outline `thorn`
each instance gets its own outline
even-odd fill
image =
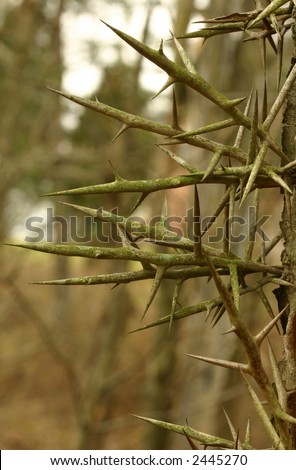
[[[171,35],[182,61],[186,68],[190,73],[195,74],[196,72],[196,70],[193,64],[182,46],[178,40],[170,30]]]
[[[173,152],[159,144],[156,144],[157,148],[158,147],[171,158],[181,166],[188,171],[188,172],[193,174],[198,172],[198,169]]]
[[[157,93],[150,98],[150,102],[151,101],[161,94],[164,91],[170,86],[177,82],[176,81],[174,78],[170,77],[168,77],[167,81],[165,83]]]
[[[88,215],[90,215],[93,217],[97,217],[98,213],[98,210],[96,209],[91,208],[74,204],[65,202],[63,201],[57,201],[61,204],[79,211]]]
[[[250,418],[248,418],[246,430],[245,434],[244,445],[246,447],[251,445],[251,423]]]
[[[130,126],[126,124],[123,124],[119,130],[111,141],[111,143],[114,143],[116,139],[128,129],[130,128]]]
[[[233,100],[229,100],[228,106],[231,107],[235,107],[243,102],[247,97],[246,96],[244,97],[238,98]]]
[[[212,328],[214,328],[219,321],[223,315],[225,313],[226,309],[223,303],[218,307],[217,308],[212,320]]]
[[[68,97],[71,96],[66,93],[55,89],[47,86],[44,86],[44,88],[55,93],[60,95],[64,97]]]
[[[179,125],[178,119],[178,115],[176,99],[175,89],[173,89],[173,103],[172,116],[171,127],[174,129],[180,130],[180,131],[184,132],[184,128],[183,130]]]
[[[212,279],[212,275],[209,275],[207,278],[206,282],[207,282],[208,285]]]
[[[162,206],[161,217],[161,221],[164,227],[166,228],[166,224],[168,216],[168,207],[167,198],[165,194],[164,199],[164,201]]]
[[[221,150],[217,150],[214,154],[209,164],[201,181],[202,182],[209,176],[210,176],[213,171],[219,162],[221,158],[223,153]]]
[[[237,449],[242,450],[243,448],[241,443],[239,439],[239,432],[236,432],[233,424],[229,416],[224,408],[223,407],[223,411],[225,415],[227,421],[231,434],[234,441],[234,448]]]
[[[214,305],[213,304],[209,304],[208,306],[207,304],[206,310],[206,314],[205,323],[206,323],[210,315],[212,310],[214,307]]]
[[[222,333],[222,335],[226,335],[231,333],[235,333],[237,332],[237,328],[233,326],[231,328],[226,331]]]
[[[141,321],[142,321],[146,314],[154,299],[157,292],[159,288],[164,275],[167,268],[166,266],[158,266],[156,272],[150,292],[148,301],[146,305],[145,310],[142,316]]]
[[[174,316],[178,299],[179,294],[183,281],[183,279],[178,279],[174,288],[173,296],[172,300],[171,311],[169,326],[169,333],[171,330],[174,319]]]
[[[292,196],[293,192],[284,180],[268,166],[267,165],[264,169],[264,172],[272,179],[278,184],[286,191],[290,194],[291,194]]]
[[[259,399],[249,381],[246,376],[243,370],[241,373],[246,385],[254,406],[256,410],[259,415],[260,419],[264,426],[273,444],[273,446],[284,451],[284,447],[279,436],[276,431],[270,420],[270,418]],[[273,410],[274,415],[276,410]]]
[[[255,158],[257,148],[257,144],[258,118],[258,92],[256,89],[255,96],[254,110],[253,115],[251,121],[251,128],[250,139],[247,158],[247,163],[245,164],[249,165],[253,163]]]
[[[255,337],[255,342],[256,342],[258,346],[260,346],[262,342],[272,329],[283,314],[289,305],[288,303],[279,313],[279,314],[274,317],[269,324],[258,333]]]
[[[271,319],[274,319],[275,316],[271,305],[265,293],[262,288],[257,289],[257,293],[262,302],[265,307],[267,312]],[[276,324],[276,327],[279,334],[281,334],[278,324]],[[273,280],[269,281],[272,282],[272,281]]]
[[[261,147],[253,164],[253,167],[248,179],[241,201],[240,206],[242,205],[248,195],[251,191],[254,183],[260,170],[267,151],[268,149],[268,142],[264,141],[261,146]]]
[[[160,54],[165,55],[163,49],[163,38],[162,40],[161,38],[159,47],[158,51]]]
[[[151,192],[143,192],[137,200],[130,212],[129,214],[129,218],[132,214],[141,204],[147,197],[150,193]]]
[[[210,364],[215,365],[226,368],[236,370],[243,371],[246,373],[250,373],[250,370],[248,365],[247,364],[230,361],[226,360],[218,359],[202,356],[197,355],[185,354],[187,356]]]
[[[235,122],[232,118],[221,121],[219,121],[213,124],[206,125],[192,131],[186,132],[181,133],[174,136],[177,140],[178,139],[185,137],[193,137],[201,134],[210,132],[215,131],[219,131],[219,130],[234,126]]]
[[[267,86],[266,77],[264,80],[264,91],[262,105],[262,109],[261,113],[262,121],[263,123],[266,119],[267,115]]]
[[[262,20],[266,31],[269,33],[271,33],[266,36],[266,38],[276,55],[278,54],[277,46],[276,45],[274,41],[272,36],[273,32],[273,30],[269,23],[267,19],[266,18]],[[270,18],[273,26],[279,38],[281,37],[280,34],[278,27],[278,25],[275,19],[274,15],[270,15]]]
[[[114,167],[111,161],[112,160],[108,160],[108,162],[112,169],[114,175],[115,181],[124,181],[124,178],[122,178]]]
[[[185,430],[185,428],[183,431],[186,438],[192,450],[199,450],[199,448],[194,442],[188,435]]]
[[[243,448],[241,444],[240,445],[239,436],[239,430],[238,428],[236,435],[237,435],[236,439],[234,443],[234,449],[241,450],[243,450]]]
[[[273,283],[279,285],[287,286],[288,287],[294,287],[294,284],[283,279],[279,278],[275,278],[270,281]]]
[[[133,244],[131,239],[130,241],[127,235],[124,231],[119,225],[120,224],[116,224],[116,229],[119,236],[121,240],[123,246],[132,246]]]
[[[194,203],[193,224],[193,232],[194,250],[194,254],[197,259],[199,259],[202,257],[201,236],[201,223],[200,206],[198,192],[196,184],[194,187]]]
[[[273,376],[276,390],[279,402],[279,403],[284,410],[286,408],[287,400],[287,393],[286,389],[282,380],[281,373],[279,369],[278,363],[271,345],[270,341],[268,339],[268,345],[269,359],[271,366]]]

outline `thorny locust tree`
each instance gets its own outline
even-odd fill
[[[51,193],[50,196],[125,193],[139,193],[139,198],[134,210],[153,192],[188,186],[192,187],[193,210],[192,237],[178,236],[166,224],[167,214],[163,214],[162,224],[134,223],[131,219],[104,210],[69,204],[72,208],[115,226],[122,243],[116,247],[81,246],[69,244],[19,244],[23,248],[61,255],[100,259],[131,260],[139,262],[141,269],[133,271],[43,282],[60,285],[122,284],[151,278],[152,286],[145,313],[153,301],[163,279],[170,279],[175,284],[171,305],[166,316],[139,329],[149,328],[166,322],[170,328],[177,320],[204,312],[216,323],[223,314],[228,316],[230,324],[229,333],[236,335],[245,353],[245,362],[240,363],[219,358],[194,356],[199,360],[221,367],[232,369],[234,374],[240,374],[270,441],[270,447],[274,449],[296,449],[296,195],[295,188],[296,162],[295,157],[296,135],[296,54],[284,60],[292,63],[288,75],[282,79],[283,44],[286,37],[291,37],[296,48],[296,2],[281,0],[264,1],[254,0],[254,11],[239,12],[205,21],[204,27],[178,38],[172,34],[172,41],[182,62],[175,63],[166,56],[162,42],[158,50],[153,49],[123,32],[106,24],[118,36],[141,55],[155,64],[169,76],[161,91],[176,83],[181,83],[204,97],[224,113],[225,118],[197,129],[183,130],[178,123],[178,105],[173,93],[172,122],[168,124],[146,119],[109,106],[98,101],[84,99],[56,90],[52,91],[82,106],[122,122],[122,127],[118,135],[130,127],[165,136],[165,144],[159,146],[159,151],[175,161],[185,170],[185,174],[172,177],[134,181],[128,180],[114,172],[115,178],[113,182]],[[259,101],[257,91],[250,88],[249,96],[230,99],[216,89],[201,76],[181,44],[182,39],[208,38],[239,32],[260,47],[263,63],[264,90]],[[280,189],[283,207],[278,234],[271,240],[262,243],[260,254],[254,255],[254,242],[258,217],[259,197],[262,189],[275,187]],[[231,440],[203,433],[190,427],[140,417],[150,423],[184,435],[193,449],[198,447],[194,442],[217,448],[253,449],[250,438],[250,423],[247,423],[245,434],[242,439],[227,416],[232,436]],[[184,281],[200,277],[210,278],[215,284],[220,296],[190,306],[179,306],[178,297]],[[231,221],[240,207],[247,204],[255,205],[256,209],[242,256],[236,253],[231,235]],[[260,331],[252,332],[242,312],[241,297],[254,292],[264,303],[271,318]],[[199,214],[204,202],[199,197],[199,185],[222,185],[225,189],[224,195],[206,226],[202,226]],[[200,171],[169,148],[183,144],[207,150],[208,162],[206,171]],[[267,47],[276,54],[278,91],[272,105],[267,105],[266,78],[265,70]],[[224,214],[225,235],[222,249],[218,250],[204,243],[203,238],[220,213]],[[236,138],[233,146],[209,139],[208,134],[214,131],[223,137],[223,130],[230,127],[236,128]],[[267,337],[272,328],[277,328],[282,342],[282,357],[278,359]],[[265,259],[281,239],[284,245],[280,266],[269,265]],[[276,140],[271,127],[280,111],[283,113],[281,146]],[[274,291],[278,312],[274,313],[263,290],[269,283],[276,284]],[[268,341],[269,363],[268,372],[262,360],[261,345],[264,340]],[[143,239],[152,246],[159,245],[158,249],[143,249]],[[260,390],[260,400],[256,388]]]

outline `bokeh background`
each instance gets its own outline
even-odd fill
[[[159,430],[130,416],[136,414],[192,426],[203,431],[230,437],[223,410],[223,406],[243,434],[249,416],[254,420],[253,439],[258,447],[265,447],[267,440],[239,378],[225,370],[213,367],[190,358],[186,354],[201,354],[229,359],[243,357],[235,338],[221,335],[229,326],[224,317],[213,330],[210,322],[205,322],[205,314],[193,316],[175,324],[170,332],[166,326],[129,334],[139,326],[152,282],[123,285],[111,290],[110,286],[75,287],[34,285],[35,281],[133,269],[127,261],[115,266],[113,262],[62,258],[10,247],[2,244],[23,242],[28,234],[26,219],[39,216],[46,234],[48,210],[67,219],[73,214],[59,200],[111,210],[118,207],[121,214],[128,215],[137,198],[133,195],[56,199],[41,196],[46,192],[112,181],[113,173],[109,161],[122,176],[131,179],[161,177],[183,172],[155,146],[162,139],[138,130],[128,130],[112,143],[121,124],[67,102],[43,87],[48,86],[100,101],[127,111],[165,122],[171,121],[172,90],[168,89],[156,99],[150,100],[166,81],[166,75],[140,57],[100,22],[100,18],[157,48],[163,37],[166,54],[175,59],[169,29],[177,35],[196,30],[195,21],[254,8],[254,1],[189,0],[135,1],[129,0],[1,0],[0,5],[0,226],[1,249],[0,300],[0,449],[185,449],[189,447],[185,437]],[[257,41],[242,42],[243,34],[234,34],[229,37],[219,36],[204,43],[198,38],[183,43],[202,75],[229,97],[247,96],[254,85],[262,93],[262,64]],[[215,107],[180,86],[176,86],[180,124],[187,130],[217,120]],[[183,305],[192,305],[213,295],[213,286],[199,279],[185,285],[181,298]],[[279,191],[270,189],[261,207],[262,213],[274,214],[266,227],[271,236],[276,234],[281,207]],[[149,321],[169,313],[173,285],[165,281],[147,315]],[[167,194],[169,214],[182,216],[191,204],[192,195],[186,188]],[[255,328],[265,323],[266,312],[261,319],[259,297],[250,296],[243,306]],[[162,210],[164,195],[157,193],[144,202],[138,213],[147,219]],[[200,168],[204,168],[208,160],[207,152],[194,148],[178,149],[183,157]],[[276,93],[275,54],[268,50],[268,89],[270,102]],[[205,216],[214,208],[222,193],[220,188],[209,190],[207,185]],[[232,128],[224,131],[223,142],[233,144],[235,135]],[[56,222],[53,241],[61,241],[63,226]],[[279,262],[280,246],[275,252],[273,262]]]

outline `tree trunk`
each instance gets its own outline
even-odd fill
[[[289,196],[285,193],[281,225],[284,243],[284,249],[282,255],[282,261],[284,269],[284,278],[294,286],[277,289],[277,297],[280,311],[285,305],[287,309],[285,320],[283,323],[284,345],[284,357],[280,364],[282,372],[282,378],[287,392],[286,401],[286,409],[287,413],[296,418],[296,287],[296,241],[295,237],[296,229],[296,198],[294,174],[291,174],[288,182],[293,190],[293,196]],[[282,146],[285,153],[291,161],[295,160],[296,142],[296,84],[295,81],[287,97],[285,110],[283,118]],[[292,448],[296,449],[296,425],[290,424],[289,429],[291,440]],[[294,45],[294,54],[292,58],[292,67],[296,61],[296,22],[292,27],[292,34]],[[294,22],[296,19],[296,7],[294,7],[293,14]]]

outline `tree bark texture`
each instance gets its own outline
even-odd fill
[[[284,278],[293,285],[280,290],[277,297],[280,310],[286,305],[286,319],[283,323],[284,345],[284,359],[280,363],[282,374],[282,378],[287,392],[286,399],[286,410],[291,416],[296,417],[296,235],[296,176],[294,171],[289,178],[289,183],[293,189],[293,194],[291,197],[285,194],[281,225],[284,243],[284,249],[282,253],[282,262],[284,270]],[[282,146],[284,151],[291,161],[295,160],[296,152],[296,84],[295,81],[287,97],[283,119]],[[293,66],[296,60],[296,7],[294,7],[293,14],[294,23],[292,27],[292,34],[294,45],[294,53],[291,61]],[[296,449],[296,425],[291,424],[289,427],[292,448]]]

